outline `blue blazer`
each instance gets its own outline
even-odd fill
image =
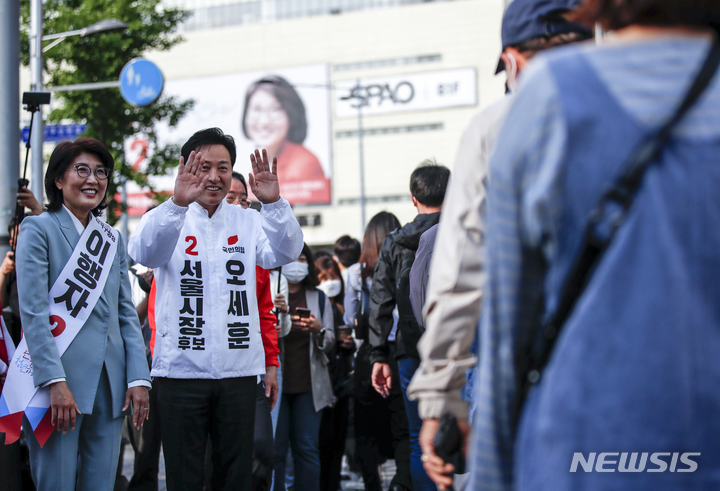
[[[112,393],[113,418],[120,417],[128,382],[140,379],[150,381],[150,377],[141,330],[131,295],[124,242],[121,234],[110,273],[101,295],[85,324],[62,356],[58,353],[49,322],[49,291],[69,259],[80,237],[68,212],[63,208],[56,212],[46,212],[39,216],[29,216],[23,220],[20,230],[16,255],[17,280],[22,324],[33,365],[33,376],[36,387],[55,378],[65,378],[80,411],[84,414],[91,414],[103,364],[106,368]]]

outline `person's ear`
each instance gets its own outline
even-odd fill
[[[416,207],[418,206],[418,202],[414,195],[411,195],[411,200],[414,207]]]
[[[60,190],[62,190],[63,181],[62,176],[56,176],[55,181],[56,187]]]
[[[506,55],[510,55],[514,60],[516,64],[518,74],[524,69],[530,59],[522,52],[512,46],[508,46],[505,50],[501,56]],[[508,60],[503,59],[506,63],[506,70],[508,66]]]

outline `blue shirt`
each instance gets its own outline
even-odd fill
[[[566,324],[541,381],[529,395],[517,429],[511,412],[517,391],[515,358],[536,335],[545,315],[555,309],[562,284],[576,254],[587,215],[641,138],[660,127],[678,106],[708,49],[707,37],[665,37],[640,42],[558,48],[530,63],[492,158],[488,210],[488,282],[480,327],[480,353],[471,463],[471,489],[640,489],[646,481],[648,488],[686,489],[689,482],[711,482],[718,470],[710,455],[720,454],[717,442],[720,438],[720,392],[714,384],[720,380],[720,369],[716,354],[720,346],[720,286],[717,281],[720,270],[720,84],[717,77],[702,99],[681,122],[660,161],[648,172],[629,216]],[[708,456],[696,474],[569,473],[573,452],[681,452],[701,450]],[[635,475],[634,485],[623,480]]]

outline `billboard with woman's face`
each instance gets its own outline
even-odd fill
[[[170,81],[166,83],[165,94],[177,96],[181,99],[195,99],[195,106],[172,132],[164,131],[161,139],[182,145],[196,130],[216,126],[236,139],[238,155],[234,170],[247,176],[250,171],[249,155],[256,148],[266,148],[270,157],[277,157],[281,196],[293,204],[331,204],[331,164],[328,77],[327,65],[315,65],[260,72],[252,72]]]

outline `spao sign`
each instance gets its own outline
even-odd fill
[[[364,79],[353,81],[349,80],[337,82],[335,94],[335,115],[340,118],[357,116],[359,107],[364,115],[384,114],[397,112],[427,110],[453,107],[472,106],[477,105],[477,74],[474,68],[457,69]]]

